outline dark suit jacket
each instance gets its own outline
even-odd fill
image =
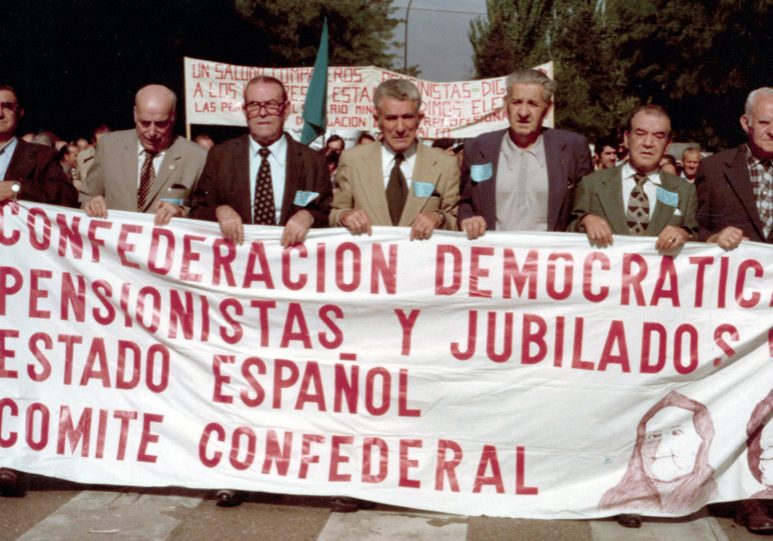
[[[773,243],[773,231],[764,239],[761,220],[760,219],[746,161],[746,144],[721,152],[700,161],[696,179],[698,198],[697,220],[699,225],[699,237],[704,240],[728,226],[733,226],[742,230],[745,237],[753,241]]]
[[[77,191],[70,180],[66,176],[58,162],[57,152],[51,147],[26,142],[19,139],[15,150],[8,167],[4,180],[16,180],[21,182],[21,189],[19,193],[19,199],[41,203],[52,204],[79,208]]]
[[[584,231],[578,221],[589,213],[604,218],[608,222],[614,234],[621,235],[630,235],[626,221],[626,210],[623,202],[622,181],[622,165],[612,168],[599,170],[583,178],[577,188],[572,213],[572,221],[569,227],[571,231]],[[658,236],[667,224],[682,227],[690,232],[693,236],[697,236],[697,225],[696,218],[697,198],[694,186],[682,178],[660,171],[660,180],[663,188],[678,195],[677,207],[670,206],[657,199],[646,231],[645,236]]]
[[[587,141],[583,136],[564,130],[544,128],[542,134],[544,143],[548,176],[548,226],[550,231],[564,231],[568,223],[575,186],[583,176],[593,171],[592,159]],[[461,175],[461,196],[458,213],[458,222],[473,216],[480,215],[485,219],[488,230],[494,230],[496,225],[496,180],[500,150],[503,138],[508,130],[503,130],[486,133],[467,141],[464,148],[464,158]],[[492,178],[481,182],[472,181],[470,173],[471,165],[492,164]]]
[[[250,188],[255,179],[249,179],[249,135],[244,135],[213,147],[209,152],[205,166],[194,194],[190,216],[194,218],[212,221],[216,221],[216,208],[221,205],[229,205],[238,213],[245,224],[254,223],[251,208]],[[287,154],[285,187],[280,219],[280,225],[285,225],[290,217],[299,210],[305,209],[311,213],[314,219],[314,227],[327,227],[332,191],[332,186],[324,158],[321,154],[295,141],[285,133],[287,140]],[[316,192],[320,195],[303,207],[294,204],[297,191]]]

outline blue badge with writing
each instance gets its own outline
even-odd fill
[[[493,174],[493,168],[491,162],[483,164],[472,164],[470,173],[471,177],[474,182],[481,182],[489,180]]]
[[[656,196],[658,201],[664,204],[673,207],[678,207],[679,198],[678,193],[669,191],[662,188],[663,187],[658,187],[656,191]]]
[[[319,192],[307,191],[300,191],[300,190],[296,192],[293,204],[301,207],[305,207],[313,200],[319,196]]]
[[[184,206],[184,202],[182,198],[160,198],[161,201],[168,202],[174,205],[179,206]]]
[[[424,198],[429,197],[433,194],[434,190],[434,184],[429,182],[412,181],[412,184],[415,197]]]

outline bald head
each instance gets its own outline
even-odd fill
[[[134,116],[135,126],[140,143],[145,150],[155,153],[164,150],[170,146],[172,139],[173,128],[175,120],[176,96],[173,91],[162,85],[152,84],[139,89],[135,97]]]

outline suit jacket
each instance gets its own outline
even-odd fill
[[[330,225],[337,226],[341,212],[351,209],[361,209],[365,211],[374,226],[392,226],[384,184],[382,161],[382,144],[372,144],[355,147],[342,153],[335,177],[338,189],[333,201],[333,208],[330,214]],[[443,229],[456,230],[456,207],[459,196],[459,170],[455,158],[420,143],[416,147],[416,157],[412,178],[413,182],[431,183],[434,187],[430,196],[417,197],[414,189],[410,188],[398,225],[402,227],[409,227],[419,213],[426,211],[440,211],[445,218]]]
[[[249,134],[244,135],[215,146],[210,150],[203,173],[193,196],[191,217],[216,222],[216,208],[221,205],[229,205],[238,213],[245,224],[253,224],[252,204],[250,190],[254,180],[249,178]],[[285,225],[291,216],[298,211],[304,209],[310,212],[314,219],[314,227],[327,227],[330,201],[332,194],[332,188],[324,158],[321,154],[295,141],[285,133],[287,141],[287,153],[285,186],[279,225]],[[319,195],[304,206],[295,204],[297,191],[314,192]]]
[[[579,223],[580,219],[589,213],[606,219],[615,235],[631,235],[626,221],[626,209],[623,201],[622,180],[622,165],[612,168],[599,170],[583,178],[577,187],[569,230],[585,232]],[[676,207],[657,200],[645,233],[646,236],[658,236],[667,224],[682,227],[697,238],[697,224],[695,216],[697,207],[697,198],[695,187],[684,179],[661,171],[660,178],[663,189],[676,194],[678,198]]]
[[[78,195],[72,183],[65,174],[59,164],[57,152],[53,148],[38,144],[28,143],[19,139],[6,172],[4,180],[16,180],[21,182],[21,188],[18,197],[23,200],[78,208]]]
[[[137,199],[139,171],[138,158],[138,139],[135,129],[106,133],[96,147],[96,154],[85,180],[85,190],[89,196],[87,200],[94,196],[104,195],[108,209],[142,212],[154,212],[155,203],[161,199],[170,199],[180,206],[189,207],[191,193],[203,169],[207,153],[203,147],[178,136],[166,151],[145,202],[144,208],[138,210]]]
[[[544,144],[548,177],[548,210],[547,223],[550,231],[564,231],[568,223],[573,198],[574,188],[581,178],[594,170],[587,140],[583,136],[564,130],[544,128],[542,134]],[[483,134],[465,143],[461,182],[461,196],[458,215],[459,222],[472,216],[481,216],[485,219],[488,231],[496,228],[496,190],[498,162],[503,139],[508,129]],[[476,182],[471,179],[471,166],[490,164],[492,169],[492,177],[484,181]]]
[[[727,150],[701,160],[696,177],[696,184],[698,195],[698,204],[697,219],[699,226],[699,235],[702,240],[728,226],[733,226],[742,230],[745,237],[753,241],[773,243],[773,231],[765,238],[752,187],[749,170],[746,161],[746,143],[734,149]]]

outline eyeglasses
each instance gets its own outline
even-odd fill
[[[16,113],[18,111],[19,107],[18,103],[10,102],[0,102],[0,109],[7,111]]]
[[[256,112],[260,113],[261,109],[265,109],[266,113],[276,115],[283,113],[286,106],[286,102],[278,102],[273,100],[264,102],[252,101],[245,103],[245,109],[249,112]]]

